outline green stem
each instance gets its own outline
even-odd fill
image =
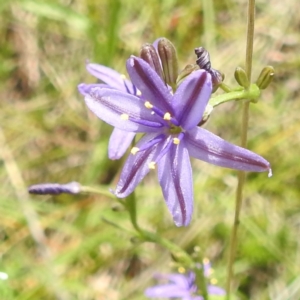
[[[205,272],[204,263],[203,254],[200,247],[194,247],[197,249],[194,249],[195,252],[193,256],[194,259],[197,259],[198,262],[201,262],[202,267],[201,269],[196,265],[193,271],[195,272],[196,276],[196,285],[201,292],[201,296],[202,295],[204,299],[208,299],[209,297],[207,289],[207,280],[205,277]]]
[[[230,300],[231,284],[233,273],[233,265],[236,253],[237,243],[237,233],[239,224],[240,214],[243,196],[243,189],[246,177],[246,172],[240,171],[238,175],[238,183],[236,193],[236,201],[234,221],[231,237],[229,256],[227,284],[226,288],[227,292],[227,299]],[[247,37],[246,58],[246,62],[245,69],[249,82],[251,82],[252,64],[253,47],[254,33],[255,9],[255,0],[249,0],[248,5]],[[247,137],[249,118],[249,109],[250,101],[244,101],[242,108],[242,119],[241,142],[241,146],[245,148],[247,147]]]
[[[107,187],[104,188],[100,187],[82,186],[81,185],[80,192],[86,193],[90,193],[99,194],[113,199],[117,199],[116,198],[112,193],[108,191]]]
[[[145,242],[152,242],[160,245],[166,249],[171,253],[175,260],[186,268],[195,270],[197,277],[197,282],[199,285],[204,300],[208,300],[208,295],[207,291],[206,282],[203,272],[203,268],[198,270],[194,261],[189,254],[180,247],[166,239],[165,239],[158,235],[154,233],[149,232],[143,229],[138,225],[136,215],[136,201],[135,194],[133,193],[125,199],[125,206],[129,213],[131,222],[134,227],[138,233],[138,238]]]
[[[261,92],[257,85],[255,84],[251,84],[249,88],[250,89],[246,89],[240,88],[243,90],[237,90],[226,93],[213,97],[209,100],[209,104],[214,107],[226,102],[234,100],[239,100],[246,99],[254,101],[259,97]]]
[[[125,206],[129,213],[131,222],[133,226],[136,230],[138,232],[143,235],[143,231],[139,226],[137,222],[136,213],[136,201],[135,192],[134,192],[128,196],[125,200]]]
[[[186,268],[192,270],[196,273],[196,277],[197,285],[200,290],[204,300],[208,300],[208,295],[206,281],[204,274],[204,268],[199,269],[194,261],[188,253],[178,246],[170,241],[159,236],[154,233],[149,232],[144,230],[139,230],[140,237],[143,241],[152,242],[160,245],[169,251],[172,255],[175,261]]]

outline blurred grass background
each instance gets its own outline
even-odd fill
[[[125,60],[132,54],[138,55],[141,45],[163,35],[171,40],[177,48],[181,67],[195,61],[194,47],[205,46],[210,52],[213,66],[226,74],[225,82],[234,86],[233,74],[236,66],[244,66],[246,21],[246,0],[211,1],[157,0],[139,2],[132,0],[39,0],[2,0],[0,6],[0,100],[0,165],[0,271],[9,274],[8,280],[0,280],[0,299],[74,299],[143,300],[143,289],[154,284],[152,277],[154,272],[171,272],[172,260],[164,249],[152,244],[135,244],[131,242],[131,227],[126,212],[111,209],[117,205],[105,196],[84,195],[76,196],[28,196],[26,186],[39,182],[67,182],[75,180],[87,185],[97,185],[107,189],[114,186],[123,162],[107,160],[107,142],[112,129],[88,112],[76,87],[79,82],[96,82],[85,70],[85,59],[109,66],[125,74]],[[249,133],[249,148],[263,156],[271,162],[274,175],[269,179],[266,174],[249,173],[245,193],[240,231],[238,256],[235,265],[237,299],[300,300],[300,162],[299,82],[300,24],[297,0],[258,0],[257,7],[253,76],[254,81],[264,65],[274,65],[276,72],[275,80],[263,94],[258,104],[252,105]],[[175,228],[165,205],[154,172],[137,189],[139,220],[143,227],[158,232],[190,251],[197,245],[213,263],[218,284],[225,287],[228,246],[234,211],[234,198],[237,179],[237,172],[212,166],[200,161],[193,161],[194,172],[195,208],[192,224],[186,228]],[[239,103],[229,103],[215,109],[207,128],[230,142],[239,143],[240,107]],[[109,225],[104,219],[118,224],[120,228]]]

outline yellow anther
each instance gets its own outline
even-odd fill
[[[179,267],[178,270],[178,272],[182,274],[186,272],[185,268],[183,267]]]
[[[131,150],[131,154],[135,155],[139,150],[139,148],[137,147],[133,147]]]
[[[127,114],[123,114],[120,116],[122,120],[128,120],[129,119],[129,115]]]
[[[149,169],[150,169],[154,170],[155,168],[156,163],[154,162],[150,162],[148,165]]]
[[[214,278],[210,280],[211,283],[215,285],[215,283],[216,285],[218,281],[217,280],[217,279]]]
[[[180,143],[180,139],[176,138],[173,138],[173,143],[177,145]]]
[[[127,77],[123,74],[121,74],[121,77],[124,81],[126,78]]]
[[[142,94],[140,90],[137,90],[136,94],[137,96],[141,96]]]
[[[153,105],[148,101],[146,101],[144,105],[145,105],[146,108],[151,109],[153,108]]]
[[[165,120],[170,121],[171,119],[171,114],[167,112],[167,114],[166,112],[163,118]]]

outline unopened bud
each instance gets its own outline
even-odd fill
[[[268,87],[268,86],[272,81],[274,77],[275,73],[275,71],[273,67],[271,66],[267,66],[265,67],[264,67],[259,76],[256,82],[257,86],[261,89],[264,89]]]
[[[71,182],[66,184],[50,183],[45,183],[33,185],[28,188],[28,192],[32,194],[47,195],[47,194],[52,195],[57,195],[62,193],[77,194],[81,191],[81,185],[77,182]]]
[[[174,90],[176,86],[176,82],[178,74],[178,62],[177,57],[176,50],[174,46],[169,40],[165,38],[161,38],[158,43],[158,50],[159,56],[161,60],[163,70],[165,79],[165,82],[170,85]]]
[[[250,85],[250,83],[247,75],[244,69],[240,67],[237,67],[234,74],[235,78],[239,85],[245,88],[248,88]]]
[[[163,81],[164,79],[162,68],[159,59],[158,55],[153,45],[147,43],[142,46],[140,53],[140,57],[150,65],[156,72],[161,78]]]
[[[199,66],[197,65],[190,64],[186,66],[179,74],[177,78],[177,86],[189,75],[193,72],[199,69]]]

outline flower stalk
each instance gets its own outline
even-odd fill
[[[213,97],[209,100],[209,104],[214,107],[224,103],[227,102],[235,100],[242,100],[247,99],[247,100],[252,102],[256,102],[261,93],[260,89],[259,88],[256,84],[251,84],[248,89],[242,88],[242,87],[237,90],[233,90],[223,94]]]
[[[243,188],[245,183],[246,177],[246,173],[243,171],[239,171],[238,176],[238,183],[236,193],[236,200],[234,221],[232,231],[230,244],[227,282],[226,287],[227,295],[227,299],[230,300],[231,284],[232,279],[233,275],[233,265],[236,253],[237,243],[237,235],[239,223],[241,207],[243,198]],[[252,67],[253,46],[254,36],[255,9],[255,0],[249,0],[248,5],[247,35],[246,56],[245,70],[247,78],[251,83]],[[242,105],[242,113],[241,146],[246,148],[247,144],[247,138],[249,118],[249,109],[250,101],[244,101]]]

